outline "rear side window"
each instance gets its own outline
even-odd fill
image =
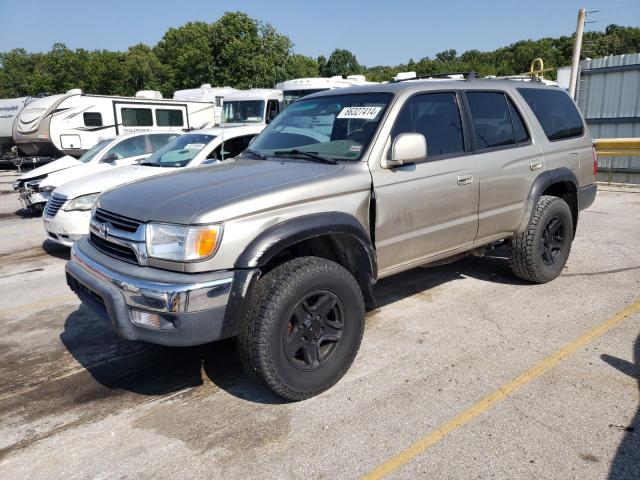
[[[144,134],[123,140],[110,149],[106,154],[106,156],[113,154],[115,154],[117,159],[125,158],[142,155],[146,154],[146,143]]]
[[[393,128],[392,133],[393,138],[402,133],[421,133],[426,137],[428,157],[460,153],[464,152],[464,141],[460,115],[455,94],[451,92],[421,94],[413,97],[404,105]]]
[[[584,126],[581,118],[574,103],[571,99],[564,91],[560,90],[529,88],[518,88],[519,92],[532,110],[542,127],[547,137],[551,141],[579,137],[584,134]]]
[[[151,109],[133,108],[122,108],[121,112],[122,118],[122,122],[123,126],[153,126],[153,122],[152,113]]]
[[[103,126],[102,116],[100,112],[83,112],[84,125],[88,127],[98,127]]]
[[[478,149],[494,148],[518,144],[528,140],[528,135],[520,115],[505,94],[501,92],[467,92],[467,97],[474,129],[475,141]]]
[[[170,127],[177,126],[184,126],[182,111],[178,110],[160,109],[156,109],[156,126],[166,126]]]

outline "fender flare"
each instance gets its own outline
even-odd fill
[[[264,266],[278,253],[295,244],[303,241],[322,236],[340,234],[346,235],[356,240],[365,252],[368,260],[367,264],[372,284],[377,278],[377,267],[376,252],[369,235],[361,223],[352,215],[342,212],[334,211],[301,216],[279,223],[268,228],[252,240],[235,262],[235,269],[252,269]]]
[[[574,191],[577,195],[579,183],[576,176],[573,171],[566,167],[561,167],[544,171],[535,179],[525,202],[523,212],[517,233],[521,233],[525,231],[534,212],[534,209],[543,193],[546,189],[552,185],[560,183],[567,183],[572,185]],[[574,232],[577,225],[577,211],[576,213]]]

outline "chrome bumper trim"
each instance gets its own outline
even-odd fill
[[[117,273],[94,261],[84,254],[74,245],[71,250],[71,261],[76,264],[97,280],[108,283],[119,290],[128,306],[145,310],[165,313],[196,312],[221,307],[227,304],[233,280],[233,272],[227,272],[229,276],[211,281],[191,284],[168,284],[130,277]]]

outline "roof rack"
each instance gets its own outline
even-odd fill
[[[478,74],[474,71],[459,71],[457,72],[447,72],[428,75],[419,76],[415,76],[404,78],[394,79],[393,83],[416,80],[439,79],[448,78],[454,75],[460,75],[466,80],[479,79]]]

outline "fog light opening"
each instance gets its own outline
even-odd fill
[[[132,322],[136,325],[157,330],[175,330],[177,327],[177,319],[167,318],[158,313],[135,309],[131,309],[131,316]]]

